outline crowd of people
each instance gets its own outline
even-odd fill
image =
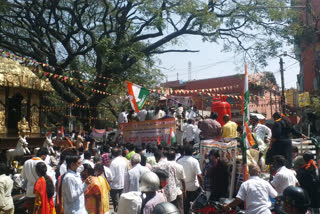
[[[200,165],[200,161],[194,157],[194,145],[198,139],[209,139],[241,137],[242,131],[240,126],[230,120],[230,115],[223,115],[224,123],[223,127],[217,120],[218,114],[213,112],[210,117],[202,120],[184,118],[183,132],[182,137],[184,143],[171,145],[142,144],[136,145],[129,143],[107,141],[97,144],[92,141],[85,143],[84,147],[79,149],[70,148],[66,149],[56,148],[56,155],[59,161],[57,165],[46,160],[49,153],[46,148],[40,148],[35,157],[25,161],[21,173],[21,177],[25,182],[28,213],[55,214],[71,214],[102,213],[137,214],[166,213],[166,209],[172,209],[176,208],[175,213],[189,213],[193,210],[192,203],[205,191],[210,200],[217,201],[222,198],[227,198],[230,191],[231,173],[230,164],[226,163],[218,150],[212,150],[206,155],[204,164]],[[233,194],[235,200],[223,206],[225,213],[238,206],[253,214],[270,213],[271,199],[275,199],[275,210],[282,210],[286,213],[320,213],[320,184],[319,173],[314,154],[308,152],[300,156],[297,147],[292,147],[291,138],[291,133],[304,138],[306,137],[294,129],[287,118],[279,113],[274,113],[274,125],[270,127],[262,124],[257,117],[251,117],[250,128],[256,142],[254,149],[259,151],[260,156],[265,157],[269,166],[265,171],[258,162],[248,164],[249,179],[237,185]],[[0,162],[0,213],[14,213],[14,207],[11,194],[13,183],[10,177],[6,176],[7,166]],[[261,171],[268,174],[269,179],[260,178]],[[283,203],[279,202],[280,195]]]

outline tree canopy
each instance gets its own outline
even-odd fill
[[[83,79],[90,80],[102,84],[91,84],[90,87],[95,90],[105,91],[111,94],[120,90],[119,86],[125,80],[135,81],[140,84],[152,84],[156,82],[159,73],[154,67],[154,61],[157,55],[169,52],[194,52],[198,50],[178,49],[171,49],[171,45],[184,35],[199,35],[206,41],[214,42],[223,41],[227,50],[234,48],[244,52],[258,63],[265,64],[267,56],[274,55],[282,43],[275,38],[285,35],[290,14],[285,0],[211,0],[207,1],[199,0],[23,0],[7,0],[5,10],[0,12],[0,47],[25,57],[29,57],[40,62],[47,63],[55,69],[43,68],[48,72],[60,75],[64,75],[78,80]],[[68,102],[73,102],[77,99],[80,104],[88,104],[96,107],[106,96],[78,87],[86,83],[80,81],[71,85],[50,77],[52,85],[60,96]],[[72,73],[71,69],[83,71]]]

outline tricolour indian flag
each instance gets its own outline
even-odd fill
[[[254,138],[253,140],[252,134],[249,128],[248,124],[249,118],[250,120],[249,105],[250,100],[248,84],[247,63],[245,66],[245,73],[244,84],[244,88],[242,102],[242,106],[243,124],[243,137],[245,138],[245,142],[251,146],[252,147],[255,143]]]
[[[129,97],[132,108],[136,111],[135,112],[139,113],[139,111],[143,106],[144,105],[149,94],[149,90],[133,83],[126,81],[127,82]]]

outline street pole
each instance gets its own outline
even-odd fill
[[[283,61],[282,57],[280,57],[280,66],[281,80],[281,84],[282,90],[281,99],[282,113],[284,114],[286,113],[285,98],[285,92],[284,77]]]

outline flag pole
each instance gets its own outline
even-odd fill
[[[243,171],[243,179],[245,182],[248,178],[247,167],[247,159],[246,154],[247,150],[246,135],[246,133],[247,135],[245,126],[246,114],[247,108],[244,106],[246,102],[245,103],[246,95],[245,97],[246,90],[245,92],[246,88],[248,91],[247,74],[247,63],[245,63],[245,74],[243,91],[242,102],[242,106],[243,124],[243,128],[242,145],[242,153]]]

